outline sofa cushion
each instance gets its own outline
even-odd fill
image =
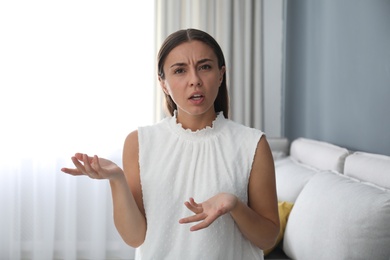
[[[342,173],[344,166],[345,159],[349,152],[346,148],[343,148],[330,143],[304,138],[298,138],[293,141],[290,148],[290,156],[300,162],[311,166],[321,170],[333,170]]]
[[[298,162],[294,159],[288,156],[287,158],[279,160],[275,162],[275,172],[276,184],[278,200],[283,201],[294,203],[299,194],[303,188],[313,175],[319,172],[319,170],[304,164]]]
[[[363,181],[370,182],[385,188],[390,189],[390,156],[368,153],[360,152],[356,152],[346,158],[344,172],[345,175],[353,177]]]
[[[346,176],[332,172],[319,172],[306,185],[298,197],[290,214],[284,236],[283,249],[286,254],[293,259],[307,260],[320,259],[390,259],[390,191],[362,183]]]

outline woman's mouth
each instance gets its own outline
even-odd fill
[[[192,96],[191,95],[190,99],[195,101],[200,100],[204,97],[202,96],[204,95],[196,94]]]
[[[205,98],[202,94],[196,94],[192,95],[189,99],[193,105],[198,105],[202,104]]]

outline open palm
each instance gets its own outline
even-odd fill
[[[94,179],[111,179],[118,178],[123,176],[123,170],[117,165],[113,162],[107,159],[100,158],[96,155],[92,157],[81,153],[77,153],[71,158],[76,168],[62,168],[61,171],[71,175],[77,176],[84,175],[88,176]]]
[[[227,193],[220,193],[201,203],[196,203],[194,199],[192,198],[185,202],[185,206],[196,215],[180,219],[179,223],[186,223],[201,222],[191,227],[190,231],[194,231],[206,228],[210,225],[219,217],[229,212],[234,208],[237,203],[237,197],[231,194]]]

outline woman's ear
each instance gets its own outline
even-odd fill
[[[165,80],[161,78],[161,76],[158,77],[159,83],[163,91],[166,95],[169,95],[169,93],[166,86],[165,81]]]
[[[220,85],[222,83],[224,74],[225,74],[226,70],[225,66],[222,66],[220,70],[220,77],[219,81],[220,79]]]

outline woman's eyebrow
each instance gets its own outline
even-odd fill
[[[170,68],[175,67],[187,66],[187,64],[183,62],[177,62],[179,63],[175,63],[170,66]],[[207,62],[213,62],[213,60],[208,58],[206,58],[204,59],[199,60],[196,64],[198,64],[196,65],[201,64]]]
[[[207,62],[213,62],[213,60],[208,58],[204,58],[206,59],[202,59],[197,62],[197,64],[199,64]]]
[[[178,63],[176,63],[170,66],[170,68],[177,66],[181,67],[179,66],[185,66],[186,64],[187,63],[180,62]]]

